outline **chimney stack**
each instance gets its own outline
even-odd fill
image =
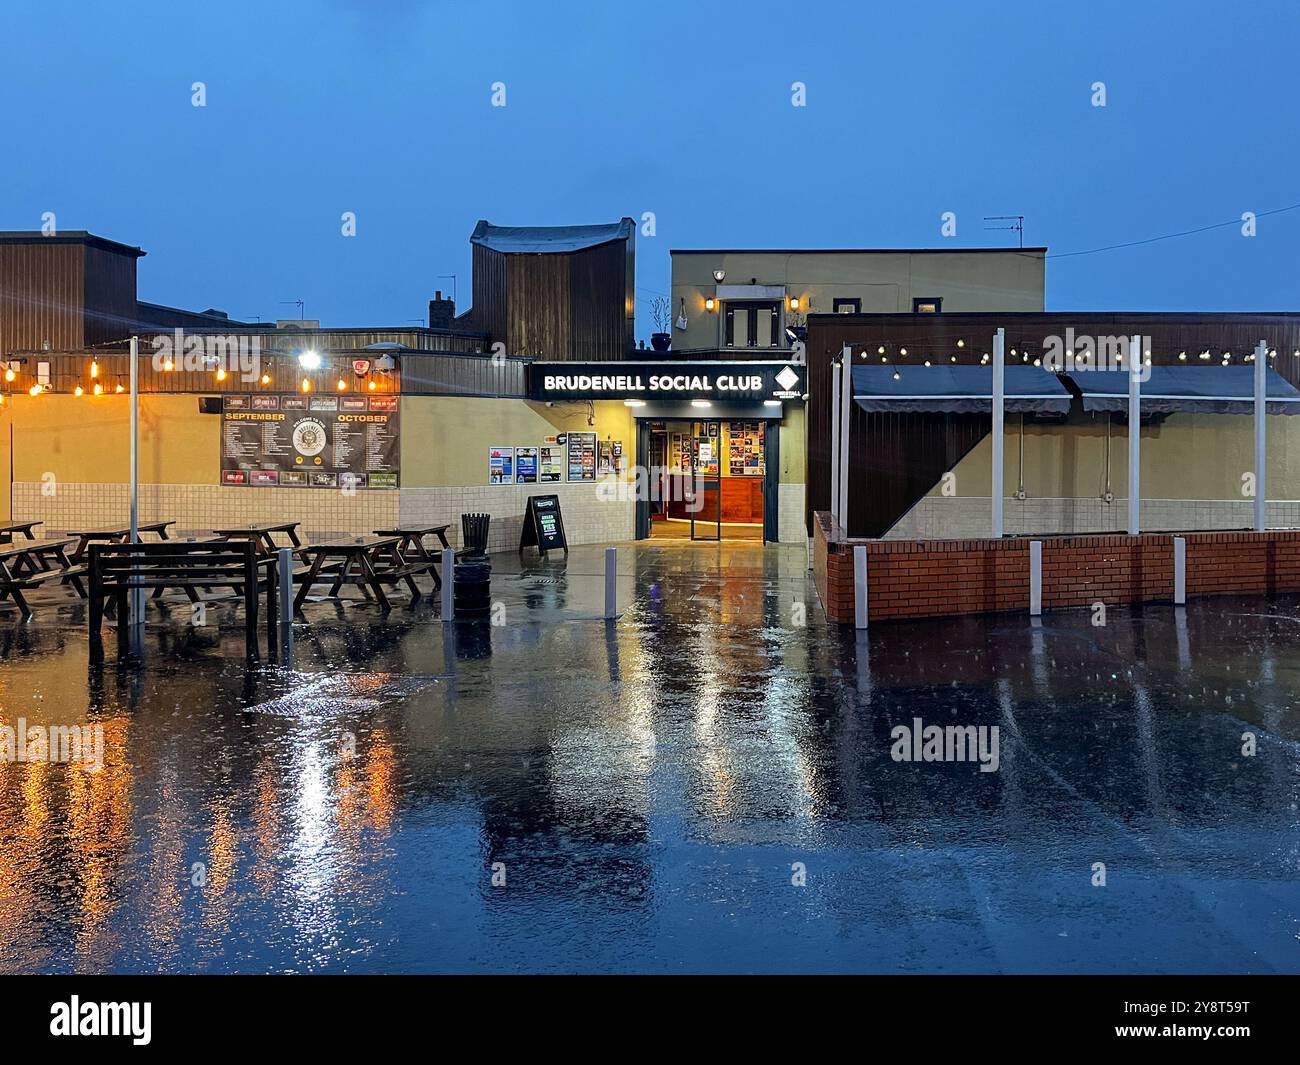
[[[435,298],[429,301],[429,313],[428,317],[430,329],[450,329],[455,315],[455,302],[450,299],[444,299],[441,290],[436,290]]]

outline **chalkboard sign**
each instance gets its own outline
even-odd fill
[[[567,544],[559,499],[557,495],[537,495],[529,497],[521,533],[520,552],[529,546],[536,547],[543,556],[548,550],[561,549],[567,554]]]

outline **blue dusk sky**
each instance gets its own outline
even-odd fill
[[[504,225],[595,223],[654,212],[657,235],[637,239],[638,336],[649,335],[649,299],[668,290],[670,247],[965,247],[1015,244],[1015,233],[985,230],[984,215],[1025,215],[1025,242],[1062,254],[1161,236],[1300,204],[1300,8],[1292,2],[880,3],[490,2],[64,3],[9,1],[0,82],[7,148],[0,176],[0,229],[39,229],[44,212],[54,212],[59,229],[83,229],[141,247],[140,298],[197,309],[216,306],[239,318],[297,317],[296,299],[325,325],[400,325],[424,320],[428,298],[458,275],[459,310],[469,306],[470,232],[479,217]],[[1300,209],[1258,218],[1256,237],[1243,237],[1240,222],[1172,240],[1047,261],[1048,309],[1300,310]],[[342,212],[356,212],[357,236],[340,235]],[[806,84],[806,107],[791,106],[792,82]],[[941,215],[957,214],[957,236],[941,235]],[[206,107],[192,107],[192,83],[206,84]],[[492,107],[492,83],[506,84],[506,107]],[[1093,106],[1093,83],[1105,83],[1106,107]]]

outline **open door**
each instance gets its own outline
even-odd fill
[[[694,476],[693,492],[698,494],[691,509],[691,539],[698,541],[721,541],[721,487],[721,423],[718,419],[692,422],[692,464]]]

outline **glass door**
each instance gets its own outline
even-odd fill
[[[701,541],[721,541],[721,422],[717,420],[692,421],[692,482],[690,490],[691,539]]]

